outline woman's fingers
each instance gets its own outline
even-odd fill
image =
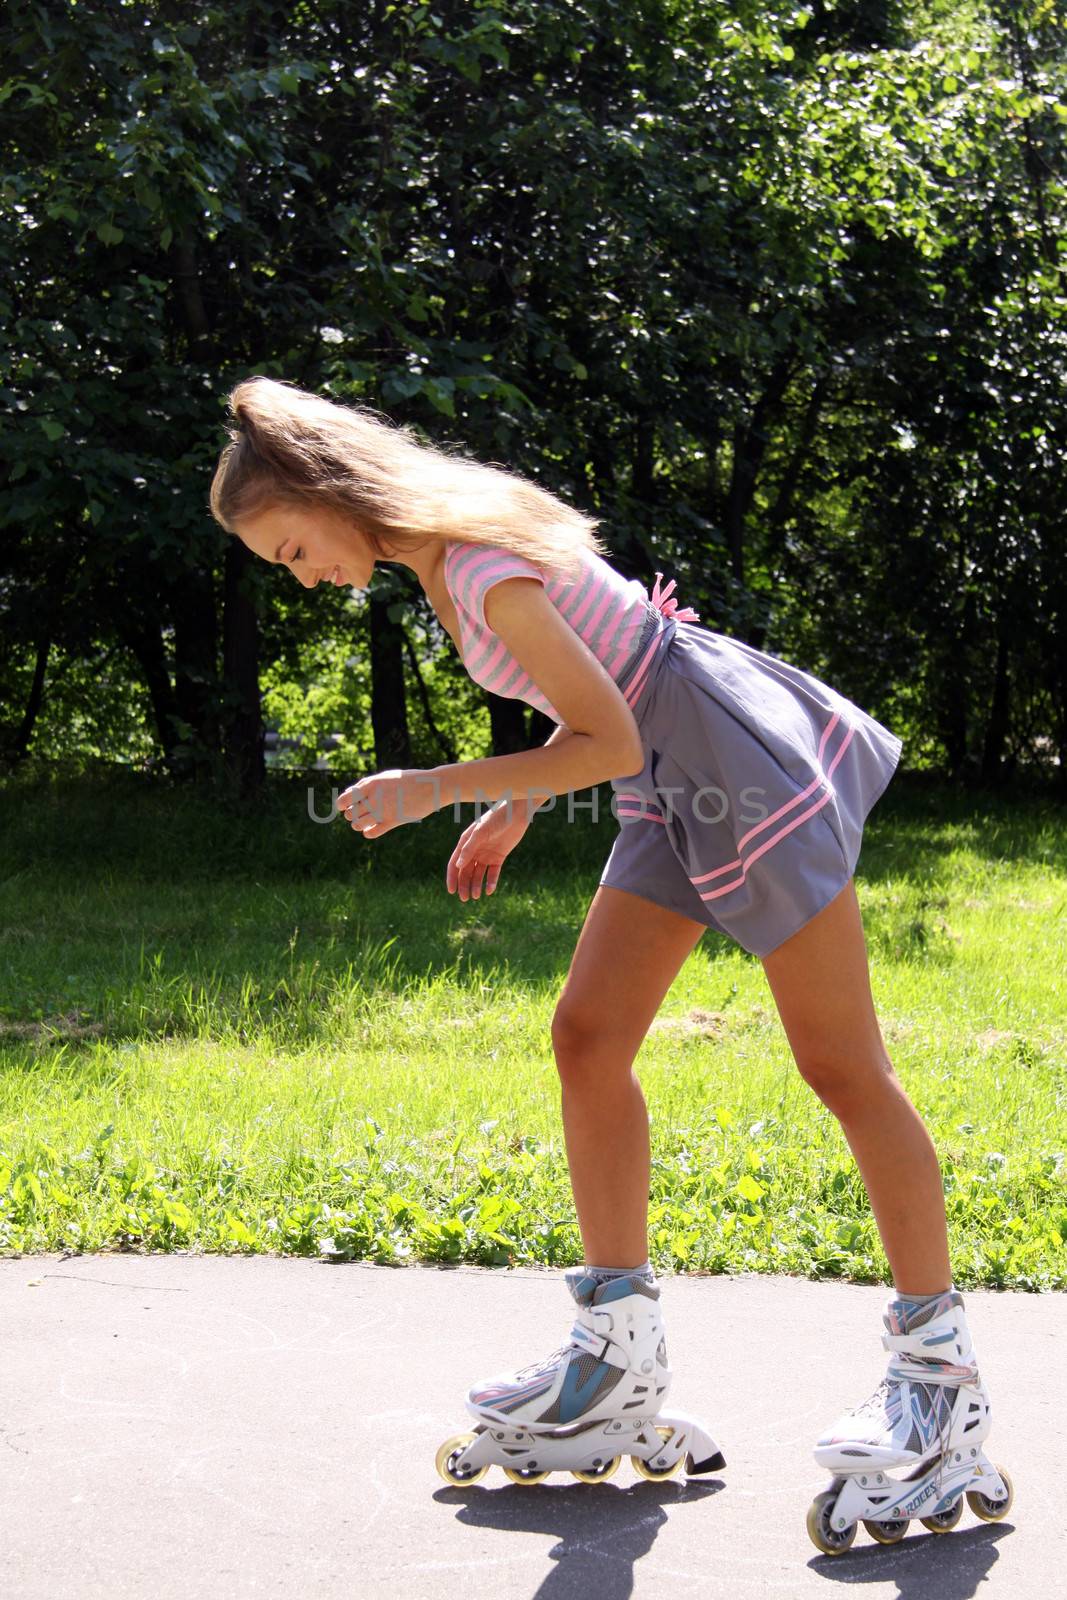
[[[459,898],[463,901],[472,898],[479,898],[482,869],[480,862],[472,857],[461,869],[459,875]]]
[[[446,886],[449,893],[458,893],[460,900],[479,899],[483,891],[488,895],[496,891],[504,859],[512,846],[505,841],[509,838],[508,832],[497,827],[487,830],[484,816],[471,824],[460,836],[449,860],[446,871]]]
[[[488,873],[487,893],[494,892],[502,865],[498,863],[488,863],[474,855],[465,860],[456,851],[449,862],[446,877],[448,892],[457,892],[462,901],[479,898],[483,887],[483,881]]]
[[[468,864],[464,856],[461,841],[450,857],[446,871],[446,886],[449,893],[454,893],[458,888],[461,876],[466,872]]]

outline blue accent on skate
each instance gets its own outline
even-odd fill
[[[893,1333],[910,1333],[928,1325],[953,1308],[963,1309],[963,1297],[954,1286],[936,1294],[915,1298],[907,1296],[895,1295],[888,1299],[884,1313],[887,1330]]]
[[[580,1417],[589,1405],[607,1367],[608,1363],[598,1362],[584,1385],[577,1382],[578,1362],[572,1361],[567,1371],[559,1396],[559,1420],[561,1424],[569,1423]]]
[[[626,1297],[634,1293],[632,1276],[607,1281],[603,1286],[602,1291],[598,1297],[597,1303],[601,1305]]]
[[[567,1285],[575,1300],[581,1305],[588,1306],[592,1301],[601,1280],[591,1275],[585,1274],[582,1268],[573,1268],[567,1270],[564,1275]]]
[[[502,1412],[510,1412],[548,1393],[552,1386],[552,1379],[541,1384],[509,1387],[505,1385],[496,1385],[476,1391],[471,1390],[470,1397],[473,1404]]]
[[[564,1276],[568,1287],[575,1300],[582,1306],[608,1303],[641,1291],[635,1290],[635,1280],[640,1282],[642,1286],[653,1290],[657,1287],[639,1272],[631,1273],[610,1280],[588,1273],[581,1267],[566,1269]]]

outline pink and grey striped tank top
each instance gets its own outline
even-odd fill
[[[526,701],[560,724],[563,720],[485,621],[484,595],[493,584],[511,576],[531,576],[541,581],[550,600],[616,682],[633,659],[647,622],[654,612],[642,582],[626,579],[594,551],[581,550],[582,570],[575,578],[547,578],[532,561],[504,549],[448,540],[444,563],[445,582],[456,609],[461,635],[463,663],[474,682],[496,694]]]

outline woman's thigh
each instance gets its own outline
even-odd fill
[[[572,1046],[584,1055],[592,1048],[602,1047],[629,1066],[675,977],[705,930],[706,925],[630,892],[603,886],[597,889],[586,916],[556,1008],[552,1034],[558,1053]]]

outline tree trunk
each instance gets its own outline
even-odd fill
[[[775,500],[769,514],[767,526],[767,550],[768,564],[772,566],[780,559],[785,539],[785,526],[789,516],[799,477],[816,429],[826,391],[827,379],[823,374],[816,383],[809,398],[801,428],[782,474]],[[752,627],[748,641],[754,648],[763,650],[766,638],[766,625],[761,620]]]
[[[489,709],[491,730],[491,748],[494,756],[517,753],[530,748],[527,726],[527,708],[524,702],[488,693],[486,697]]]
[[[934,684],[934,694],[938,702],[940,730],[947,751],[949,774],[954,780],[966,777],[971,767],[969,753],[970,731],[969,679],[975,603],[969,591],[965,597],[958,632],[954,637],[944,639],[938,652],[940,661],[939,684]],[[961,564],[963,547],[961,542]]]
[[[28,697],[21,721],[13,732],[9,749],[1,753],[16,762],[22,761],[27,755],[35,724],[43,702],[43,690],[52,637],[47,633],[38,640],[34,672]]]
[[[224,588],[223,650],[224,702],[226,708],[225,761],[227,774],[241,796],[250,797],[261,791],[265,780],[264,741],[258,671],[258,619],[245,577],[252,558],[246,546],[235,536],[226,542]]]
[[[740,587],[744,585],[744,520],[754,484],[758,462],[755,458],[757,454],[750,429],[739,423],[734,427],[732,473],[725,511],[725,528],[731,568],[735,580]]]
[[[982,780],[992,785],[1000,782],[1004,776],[1002,767],[1003,753],[1009,729],[1010,704],[1009,649],[1006,624],[1001,619],[998,628],[994,686],[989,718],[986,727],[981,769]]]
[[[546,714],[535,708],[531,708],[528,720],[528,739],[527,748],[534,748],[545,743],[558,725]]]
[[[174,629],[174,655],[175,697],[178,714],[191,730],[188,761],[191,769],[198,776],[208,776],[213,766],[213,757],[220,747],[218,663],[218,624],[214,586],[211,574],[189,569],[171,589],[170,598]]]
[[[179,739],[175,723],[176,704],[161,633],[158,624],[133,622],[129,616],[121,616],[115,619],[116,630],[124,645],[131,651],[138,663],[150,698],[158,739],[164,763],[173,770],[175,747]]]
[[[395,600],[378,599],[370,595],[371,718],[377,770],[413,765],[407,715],[403,661],[404,631],[389,619],[388,610]]]
[[[438,727],[434,719],[428,691],[421,671],[416,653],[406,630],[401,629],[404,648],[416,686],[428,728],[440,748],[444,763],[453,764],[457,761],[457,754],[451,741]]]
[[[732,475],[725,508],[725,528],[733,575],[739,587],[743,587],[745,580],[745,522],[754,497],[760,467],[767,447],[769,426],[793,373],[793,350],[787,349],[777,358],[746,426],[740,422],[734,428]]]
[[[828,377],[824,374],[819,376],[810,394],[801,426],[778,486],[778,491],[768,519],[769,547],[773,557],[777,556],[783,542],[783,531],[790,513],[801,470],[817,428],[828,386]]]
[[[655,427],[653,419],[648,415],[638,416],[635,423],[632,474],[632,486],[635,497],[646,505],[653,506],[656,500],[656,491],[653,474],[654,462]]]
[[[209,353],[211,340],[209,323],[201,288],[194,236],[189,228],[183,230],[173,245],[174,272],[173,277],[185,327],[194,359],[201,359]]]
[[[594,505],[599,509],[609,506],[612,502],[616,491],[615,476],[615,457],[609,446],[602,426],[595,428],[587,441],[588,456],[586,480],[593,498]]]

